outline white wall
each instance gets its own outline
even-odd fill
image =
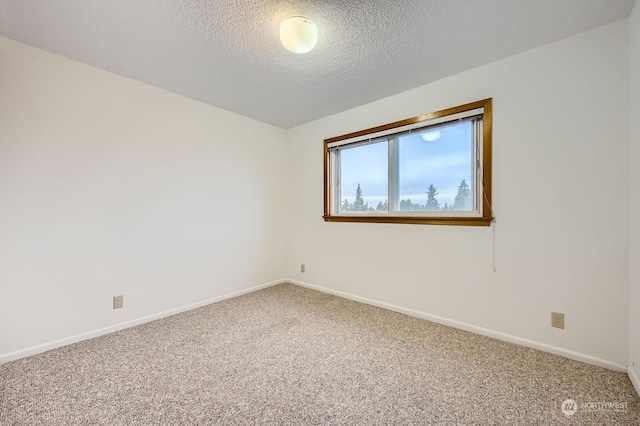
[[[285,274],[286,233],[283,186],[285,181],[286,131],[8,40],[0,38],[0,261],[0,361],[12,359],[40,345],[98,330],[281,279]],[[111,296],[123,293],[125,308],[113,311]]]
[[[640,394],[640,219],[640,85],[640,3],[637,3],[629,19],[630,89],[629,117],[630,129],[630,243],[630,330],[629,338],[630,346],[629,362],[630,366],[630,375],[639,394]]]
[[[297,127],[289,131],[290,209],[288,274],[300,282],[469,325],[494,336],[496,332],[545,345],[612,368],[625,369],[628,361],[628,61],[627,22],[622,21],[330,117]],[[324,223],[322,219],[322,139],[489,97],[494,98],[493,167],[494,208],[497,215],[496,242],[496,274],[492,270],[492,229],[487,227],[452,227],[415,225]],[[550,328],[551,310],[566,313],[566,330]],[[300,264],[305,262],[307,273],[300,273]]]

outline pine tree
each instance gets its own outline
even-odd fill
[[[401,200],[399,205],[400,209],[400,210],[404,211],[415,210],[415,206],[411,200],[409,199],[405,200]]]
[[[459,211],[466,210],[471,210],[472,208],[471,192],[469,187],[464,178],[458,187],[456,196],[451,209]]]
[[[439,204],[436,198],[436,195],[438,195],[437,188],[432,184],[431,184],[428,189],[427,194],[428,197],[425,206],[425,210],[438,210],[440,209]]]
[[[379,201],[378,205],[377,203],[376,211],[382,211],[384,210],[384,206],[382,202],[383,201]]]
[[[447,211],[450,210],[450,207],[446,201],[443,207],[443,210]]]
[[[356,196],[355,201],[354,201],[352,210],[355,211],[366,211],[365,202],[364,204],[363,194],[359,183],[358,183],[356,191]]]
[[[344,201],[344,202],[341,207],[342,209],[342,211],[349,211],[351,206],[351,205],[346,197]]]

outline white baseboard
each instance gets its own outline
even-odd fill
[[[441,317],[410,309],[405,308],[374,300],[326,288],[291,279],[284,281],[300,286],[363,303],[397,312],[471,332],[526,347],[557,355],[574,360],[619,372],[627,372],[627,368],[621,365],[602,359],[561,348],[496,331],[476,326],[470,324]],[[634,383],[637,391],[639,387]]]
[[[111,333],[145,323],[211,304],[216,302],[246,294],[287,282],[286,280],[278,280],[216,297],[147,316],[76,335],[24,349],[0,355],[0,364],[16,360],[61,347]]]
[[[0,354],[0,364],[23,358],[85,340],[104,335],[197,308],[213,303],[253,292],[287,282],[292,284],[375,306],[471,332],[504,341],[539,350],[582,362],[616,371],[627,373],[636,390],[640,395],[640,381],[634,370],[609,361],[557,347],[453,320],[425,313],[354,295],[291,279],[284,279],[267,283],[198,302],[136,319],[43,344],[5,354]]]
[[[636,373],[632,366],[629,366],[627,370],[627,375],[628,373],[629,378],[633,385],[635,389],[637,394],[640,396],[640,379]]]

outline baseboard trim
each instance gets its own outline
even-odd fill
[[[0,364],[16,360],[65,346],[118,331],[152,321],[174,315],[224,300],[250,293],[270,287],[287,282],[287,280],[278,280],[238,291],[219,296],[176,308],[171,309],[158,313],[91,331],[24,349],[0,355]]]
[[[627,369],[627,373],[631,382],[635,389],[637,394],[640,396],[640,379],[631,365]]]
[[[261,290],[266,288],[285,283],[289,283],[333,295],[412,316],[504,341],[539,350],[615,371],[627,373],[636,391],[640,396],[640,380],[633,369],[599,358],[519,337],[454,320],[374,300],[292,279],[282,279],[219,296],[147,316],[65,338],[5,354],[0,354],[0,364],[16,360],[72,344],[118,331],[194,309],[224,300]]]
[[[291,279],[285,281],[299,286],[334,295],[355,301],[386,309],[460,329],[526,347],[557,355],[574,360],[619,372],[628,372],[627,367],[602,359],[535,341],[480,327],[466,323],[390,304],[311,284]],[[633,384],[638,391],[637,381]]]

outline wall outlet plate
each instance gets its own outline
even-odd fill
[[[113,296],[113,309],[123,308],[123,295]]]
[[[551,325],[556,328],[564,329],[564,313],[552,312]]]

